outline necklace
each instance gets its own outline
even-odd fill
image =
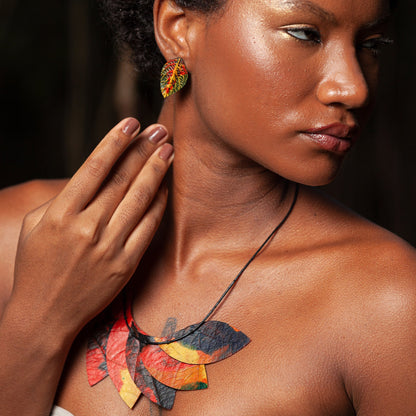
[[[233,288],[243,273],[288,219],[295,205],[299,188],[296,184],[293,200],[287,213],[243,267],[202,321],[175,332],[171,337],[153,337],[141,330],[132,317],[131,300],[123,299],[122,305],[114,305],[104,322],[95,328],[89,340],[86,360],[89,385],[93,386],[108,376],[113,382],[121,397],[131,409],[142,394],[153,402],[166,409],[172,408],[177,390],[200,390],[208,387],[205,365],[225,359],[239,351],[251,341],[246,335],[224,322],[208,320]]]

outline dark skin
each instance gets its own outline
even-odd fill
[[[375,50],[384,30],[380,23],[389,11],[382,0],[314,0],[310,3],[274,1],[231,0],[221,14],[209,17],[178,8],[169,1],[155,1],[156,40],[165,58],[183,57],[192,76],[185,90],[166,100],[159,121],[174,139],[175,161],[169,184],[169,202],[159,228],[166,201],[165,191],[157,191],[172,158],[159,158],[160,149],[168,156],[167,136],[157,146],[148,140],[156,125],[141,134],[133,146],[127,147],[136,133],[124,134],[125,120],[106,137],[92,157],[69,182],[32,183],[2,191],[0,204],[1,224],[10,224],[2,237],[3,302],[6,306],[0,327],[1,376],[10,381],[0,393],[0,414],[48,415],[53,401],[76,415],[244,415],[383,416],[416,414],[416,257],[414,249],[398,238],[331,201],[317,191],[302,185],[293,214],[263,253],[252,264],[213,317],[244,331],[252,342],[229,359],[207,366],[209,386],[205,391],[178,392],[171,412],[159,410],[142,397],[132,411],[123,403],[109,377],[92,388],[88,385],[85,368],[87,322],[108,305],[129,280],[128,290],[135,294],[133,311],[142,328],[155,335],[200,321],[262,241],[287,212],[295,189],[292,180],[307,185],[327,184],[337,172],[347,151],[323,148],[307,130],[339,122],[350,127],[352,141],[357,125],[363,123],[375,89],[378,67]],[[17,254],[15,249],[22,219],[27,211],[54,197],[52,201],[31,213],[25,220]],[[19,211],[12,217],[10,203],[19,198]],[[30,310],[30,326],[20,325]]]

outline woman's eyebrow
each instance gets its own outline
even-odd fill
[[[317,16],[322,19],[327,20],[329,23],[336,24],[337,20],[334,14],[322,8],[316,4],[311,1],[307,0],[285,0],[281,3],[284,8],[299,9],[304,11],[306,10]]]
[[[370,30],[387,24],[391,21],[391,17],[392,17],[390,13],[387,13],[379,18],[371,22],[370,22],[363,27],[364,30]]]
[[[309,0],[284,0],[278,3],[282,5],[282,8],[293,9],[298,9],[303,11],[307,11],[332,24],[336,24],[337,20],[336,15],[324,9],[313,2]],[[366,24],[363,28],[363,30],[370,30],[378,27],[383,25],[387,23],[391,20],[391,13],[386,13],[381,16],[373,21]]]

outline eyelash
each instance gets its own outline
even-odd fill
[[[387,46],[389,46],[393,44],[395,42],[391,39],[386,37],[379,37],[377,38],[371,38],[364,41],[360,44],[358,49],[361,50],[365,50],[363,49],[370,51],[375,57],[379,56],[382,50],[383,49]]]
[[[297,41],[310,43],[313,44],[322,44],[321,36],[318,30],[308,27],[301,27],[297,28],[286,28],[285,32],[297,40]],[[395,42],[391,39],[386,37],[369,38],[357,46],[357,50],[369,50],[374,56],[378,56],[383,48],[387,46],[391,45]]]
[[[321,44],[322,42],[320,34],[317,30],[312,28],[306,27],[300,27],[298,28],[288,28],[286,29],[286,33],[287,33],[294,38],[299,41],[316,43],[317,44]],[[301,36],[298,34],[304,34],[305,36]]]

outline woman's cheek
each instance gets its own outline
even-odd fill
[[[234,153],[253,160],[270,170],[289,179],[306,184],[315,185],[326,183],[333,179],[340,165],[340,158],[333,157],[314,150],[299,137],[299,131],[314,127],[322,117],[322,107],[317,103],[314,91],[320,76],[319,55],[294,46],[290,40],[279,38],[276,34],[251,27],[247,24],[233,30],[234,38],[225,42],[220,26],[210,33],[207,42],[201,50],[192,84],[193,101],[196,107],[206,139],[215,141],[218,145],[230,150]]]
[[[296,91],[294,64],[290,62],[282,62],[278,54],[254,38],[244,44],[240,43],[221,45],[212,38],[204,51],[204,59],[200,59],[196,77],[193,82],[195,98],[201,113],[205,114],[206,121],[212,126],[218,129],[221,124],[235,132],[257,134],[268,124],[275,124],[277,120],[284,120],[286,110],[294,107],[293,97],[297,100],[302,94]],[[210,47],[216,45],[214,49]]]

